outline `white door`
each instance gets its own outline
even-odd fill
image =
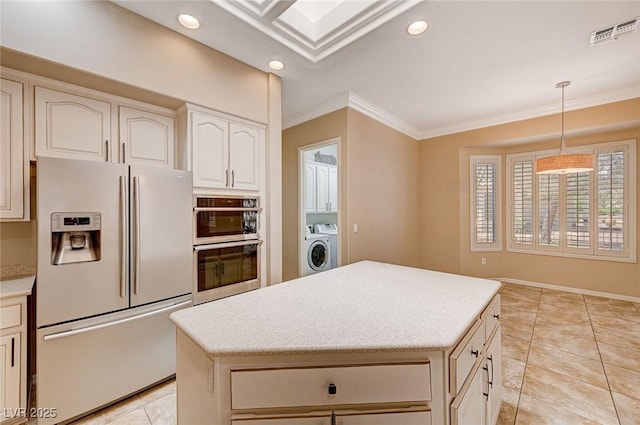
[[[111,141],[110,125],[111,121],[111,107],[109,103],[40,87],[35,87],[35,140],[37,156],[48,156],[105,161],[115,160],[117,156],[110,145]]]
[[[125,107],[119,107],[120,147],[118,156],[121,163],[144,165],[155,165],[173,169],[174,161],[174,120],[169,117]]]
[[[305,167],[305,172],[304,179],[305,189],[304,193],[305,199],[305,212],[310,213],[316,213],[316,167],[315,163],[311,162],[306,162]]]
[[[4,416],[0,417],[0,422],[4,419],[19,416],[18,408],[20,407],[20,389],[21,385],[20,380],[21,359],[20,340],[21,335],[19,332],[0,337],[0,367],[2,370],[0,384],[0,411],[4,412]]]
[[[261,130],[254,128],[234,123],[230,123],[229,128],[230,133],[229,142],[229,158],[231,178],[229,188],[248,190],[259,190],[260,185],[259,169]]]
[[[192,292],[192,222],[193,218],[192,201],[192,177],[190,172],[153,167],[130,166],[131,182],[131,306],[140,305]]]
[[[129,307],[127,284],[127,255],[126,248],[128,216],[126,211],[127,199],[126,186],[121,191],[121,182],[125,183],[129,168],[123,164],[56,158],[40,157],[37,162],[38,236],[38,263],[37,326],[49,325],[109,312]],[[94,241],[100,247],[98,260],[78,263],[54,265],[52,259],[52,248],[51,215],[55,212],[75,213],[78,217],[90,216],[89,213],[101,213],[99,240]]]
[[[338,212],[338,176],[337,167],[328,167],[328,192],[329,212]]]
[[[318,212],[325,212],[329,211],[329,199],[328,195],[329,175],[329,167],[324,165],[317,164],[316,169],[316,206]]]
[[[193,186],[199,187],[218,188],[226,188],[229,183],[228,156],[229,158],[228,145],[228,122],[203,114],[195,112],[191,112],[191,136],[193,151]]]
[[[451,406],[451,425],[485,425],[485,397],[483,394],[483,386],[484,380],[482,374],[487,372],[481,367],[478,367],[475,371],[474,375],[469,385],[464,392],[460,393],[453,402]]]
[[[0,219],[19,219],[24,218],[24,171],[25,163],[24,159],[23,116],[23,84],[2,78],[0,86],[1,90],[0,117],[1,115],[0,127]]]

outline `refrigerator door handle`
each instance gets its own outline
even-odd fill
[[[121,298],[125,298],[127,295],[127,229],[128,225],[127,216],[127,198],[128,200],[127,191],[127,176],[120,176],[120,241],[121,263],[120,290],[120,294]]]
[[[134,294],[139,294],[140,290],[140,192],[139,177],[134,175],[133,179],[134,205],[134,209],[135,243],[133,255],[135,268],[134,273]]]
[[[118,325],[162,313],[174,309],[191,304],[192,300],[188,300],[182,302],[138,315],[100,324],[77,329],[50,334],[43,337],[44,341],[67,337],[97,330]]]

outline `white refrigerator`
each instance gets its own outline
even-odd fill
[[[56,418],[39,418],[39,425],[60,422],[98,408],[158,382],[175,373],[175,328],[167,317],[173,312],[191,305],[192,277],[192,177],[190,172],[154,167],[131,166],[112,163],[39,157],[37,163],[38,260],[36,294],[36,386],[38,407],[56,408]]]

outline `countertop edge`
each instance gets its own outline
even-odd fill
[[[37,275],[32,275],[24,277],[9,279],[0,281],[0,298],[2,300],[14,297],[25,296],[31,295],[35,281]]]

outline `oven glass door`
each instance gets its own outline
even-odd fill
[[[245,282],[258,281],[259,277],[259,247],[261,240],[254,243],[228,244],[215,244],[204,247],[197,247],[195,254],[197,267],[197,292],[202,292]]]
[[[208,198],[199,197],[196,201],[194,224],[195,243],[205,243],[244,239],[258,239],[258,218],[260,209],[257,205],[258,202],[256,198]]]

